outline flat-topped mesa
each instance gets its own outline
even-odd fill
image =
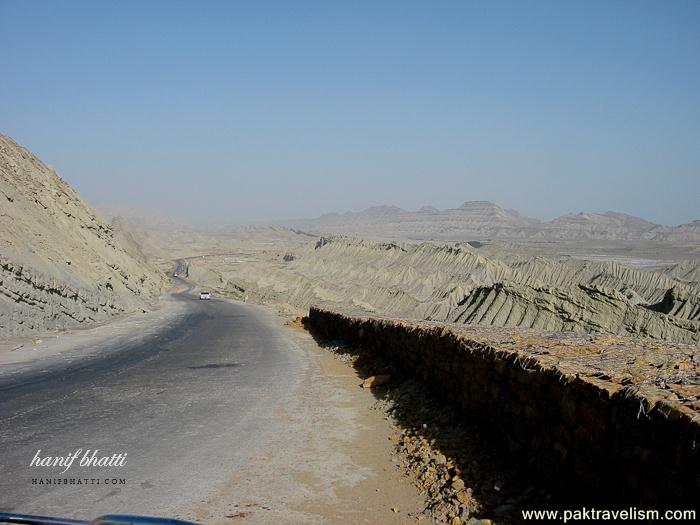
[[[404,320],[311,308],[305,325],[320,337],[345,341],[387,356],[405,373],[422,379],[444,400],[461,408],[469,419],[481,421],[517,461],[526,463],[539,480],[571,497],[581,492],[608,503],[696,503],[700,497],[700,451],[696,445],[700,434],[700,348],[648,339],[579,333],[468,326]]]

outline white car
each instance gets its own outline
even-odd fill
[[[206,291],[202,291],[201,293],[200,291],[199,299],[202,300],[209,300],[211,299],[211,295],[210,292]]]

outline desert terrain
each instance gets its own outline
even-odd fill
[[[222,232],[143,232],[137,235],[164,261],[175,258],[186,261],[189,278],[221,295],[275,306],[285,312],[303,314],[312,305],[332,306],[401,317],[461,324],[631,335],[695,344],[699,343],[700,313],[699,263],[692,240],[677,244],[668,241],[604,243],[597,239],[579,240],[574,248],[565,243],[505,240],[455,241],[372,240],[339,234],[314,235],[305,231],[276,226],[248,225]]]
[[[588,2],[119,2],[0,1],[0,525],[522,525],[552,523],[698,523],[700,506],[700,0]]]
[[[248,523],[334,523],[338,520],[396,524],[418,521],[457,524],[517,523],[521,507],[562,504],[551,485],[532,476],[534,454],[525,463],[509,462],[485,417],[469,419],[433,384],[452,384],[450,392],[488,391],[502,414],[520,413],[560,434],[551,445],[564,475],[577,470],[572,459],[592,449],[590,432],[615,432],[616,419],[604,424],[587,412],[579,416],[567,390],[561,414],[534,401],[524,409],[517,404],[542,394],[535,378],[544,370],[557,374],[556,389],[584,379],[607,394],[606,402],[631,399],[652,416],[669,409],[681,419],[696,415],[699,406],[697,346],[700,342],[700,245],[697,222],[670,228],[618,213],[568,215],[547,224],[485,202],[470,202],[455,210],[406,212],[390,207],[283,223],[196,227],[158,212],[122,205],[89,206],[57,173],[8,137],[0,137],[0,379],[4,461],[30,483],[22,461],[44,433],[43,449],[58,443],[67,450],[89,425],[93,447],[125,446],[141,462],[126,471],[136,484],[106,492],[93,486],[77,507],[62,487],[30,490],[6,477],[0,510],[63,514],[91,519],[93,510],[156,513],[209,523],[240,519]],[[526,378],[462,381],[473,369],[441,377],[443,363],[406,367],[375,349],[356,323],[377,331],[377,340],[398,329],[425,330],[426,337],[455,333],[477,348],[511,356]],[[653,470],[668,454],[629,445]],[[423,346],[408,336],[401,349],[422,360]],[[560,422],[560,415],[581,426],[572,437]],[[366,345],[354,346],[337,335],[347,330]],[[192,450],[165,468],[169,452]],[[679,440],[680,471],[685,475],[685,441]],[[312,311],[316,328],[336,335],[327,340],[308,325]],[[505,362],[485,368],[488,374],[503,371]],[[203,289],[214,294],[211,302],[196,298]]]

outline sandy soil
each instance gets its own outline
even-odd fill
[[[354,369],[332,357],[328,352],[319,348],[308,333],[299,328],[288,327],[293,339],[308,354],[308,365],[299,392],[279,409],[279,417],[284,423],[284,430],[252,456],[245,467],[235,473],[221,490],[195,508],[187,518],[215,524],[247,523],[254,524],[300,524],[369,523],[396,524],[417,522],[416,515],[423,510],[423,497],[392,461],[392,428],[382,412],[371,408],[376,400],[370,391],[360,388],[361,380]],[[427,518],[420,523],[432,523]]]

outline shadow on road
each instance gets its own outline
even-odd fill
[[[238,363],[209,363],[211,364],[197,365],[189,366],[188,369],[213,369],[232,368],[236,368],[242,366]]]

